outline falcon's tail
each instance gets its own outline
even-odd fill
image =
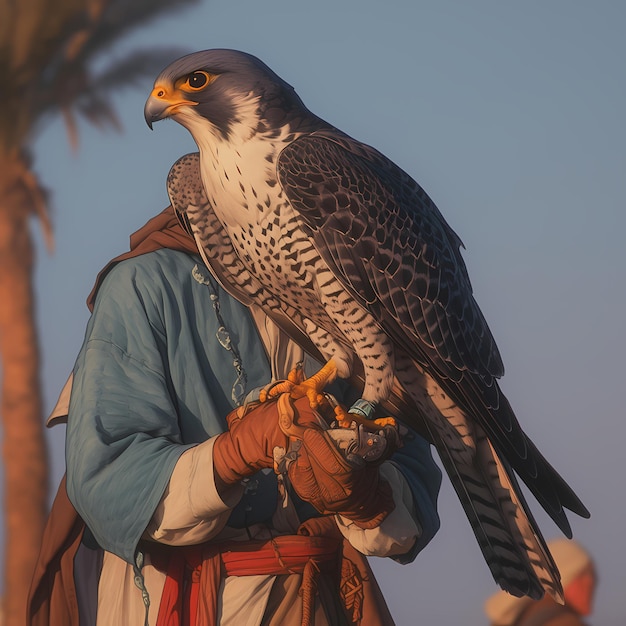
[[[483,429],[467,416],[422,369],[414,367],[396,369],[400,383],[410,397],[425,420],[429,438],[435,446],[469,520],[483,554],[495,580],[503,589],[516,596],[527,595],[538,600],[547,592],[559,601],[563,601],[559,573],[510,467],[505,459],[500,458]]]
[[[562,603],[562,589],[558,570],[525,501],[514,476],[493,448],[485,434],[481,433],[476,439],[476,451],[472,462],[468,463],[465,458],[465,451],[459,452],[455,444],[441,436],[437,446],[440,456],[474,532],[482,552],[495,580],[503,589],[516,596],[527,595],[538,600],[547,592]]]

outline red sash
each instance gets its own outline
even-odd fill
[[[303,608],[303,626],[311,624],[318,575],[322,573],[335,576],[338,580],[340,573],[340,541],[338,537],[320,536],[287,535],[264,541],[228,542],[220,544],[171,549],[160,546],[147,550],[154,566],[166,571],[166,580],[162,594],[156,626],[216,626],[218,594],[223,576],[303,574],[301,589]]]

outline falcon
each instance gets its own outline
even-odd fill
[[[572,537],[565,509],[587,518],[589,513],[577,496],[524,433],[498,383],[504,368],[494,339],[473,296],[470,280],[460,250],[463,244],[422,187],[382,153],[350,137],[308,110],[292,87],[256,57],[234,50],[214,49],[187,55],[168,66],[157,78],[143,111],[148,124],[170,117],[190,132],[200,151],[179,159],[168,175],[168,189],[173,206],[186,221],[210,270],[223,286],[245,304],[259,306],[295,341],[325,364],[314,378],[314,389],[305,390],[312,400],[325,383],[337,377],[360,381],[361,397],[349,411],[370,418],[381,410],[392,411],[410,428],[424,434],[436,449],[456,491],[495,581],[514,595],[562,597],[559,573],[517,481],[518,475],[563,532]]]

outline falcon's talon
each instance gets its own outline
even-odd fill
[[[374,425],[375,424],[381,427],[389,426],[396,427],[398,424],[396,419],[392,417],[388,417],[378,418],[374,420],[373,419]]]
[[[275,398],[284,393],[290,393],[295,384],[288,380],[284,380],[278,382],[267,389],[267,395],[269,399]]]
[[[300,362],[288,373],[287,380],[295,385],[300,384],[304,381],[304,371],[302,366],[302,362]]]
[[[263,403],[274,399],[285,393],[290,393],[294,386],[294,383],[288,380],[280,380],[269,384],[260,389],[258,398],[259,402]]]
[[[290,392],[291,397],[295,399],[301,398],[306,396],[308,398],[311,408],[316,409],[327,400],[323,392],[324,387],[336,377],[337,373],[337,369],[331,358],[320,370],[310,377],[305,379],[298,383],[294,384]],[[290,374],[294,373],[301,378],[303,377],[302,368],[297,366]]]
[[[339,428],[351,428],[355,427],[359,424],[368,422],[363,422],[362,416],[354,414],[349,412],[341,405],[337,405],[334,409],[334,413],[336,418],[336,423]]]
[[[312,409],[316,409],[324,402],[326,398],[323,393],[323,388],[337,377],[337,368],[332,358],[318,372],[296,384],[290,392],[292,398],[297,399],[306,396],[309,400]],[[303,375],[301,367],[296,366],[294,375],[298,375],[301,379]]]
[[[334,413],[336,417],[338,423],[343,427],[349,426],[351,419],[349,418],[349,414],[343,406],[337,405],[334,409]]]

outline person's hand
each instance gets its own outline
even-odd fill
[[[218,482],[228,485],[234,484],[264,468],[275,468],[275,449],[284,452],[289,446],[288,435],[280,428],[277,401],[269,399],[251,408],[241,407],[232,411],[227,417],[228,431],[219,435],[214,443],[213,454],[214,471]],[[298,417],[298,427],[305,428],[308,424],[320,424],[318,415],[304,399],[296,402]]]
[[[273,467],[273,453],[274,447],[287,445],[287,438],[278,425],[278,416],[275,402],[270,402],[259,405],[245,414],[240,410],[234,410],[227,416],[228,430],[217,437],[213,449],[213,457],[214,469],[218,477],[227,485],[232,485],[264,468]]]
[[[348,461],[328,432],[300,415],[300,408],[306,409],[307,403],[294,403],[285,393],[277,403],[282,414],[280,419],[283,426],[290,421],[298,425],[290,430],[293,434],[285,465],[290,482],[299,497],[310,503],[322,514],[340,514],[362,528],[373,528],[378,526],[395,507],[390,486],[380,475],[378,463],[361,462],[357,464]],[[284,414],[291,411],[291,415],[286,419]]]

